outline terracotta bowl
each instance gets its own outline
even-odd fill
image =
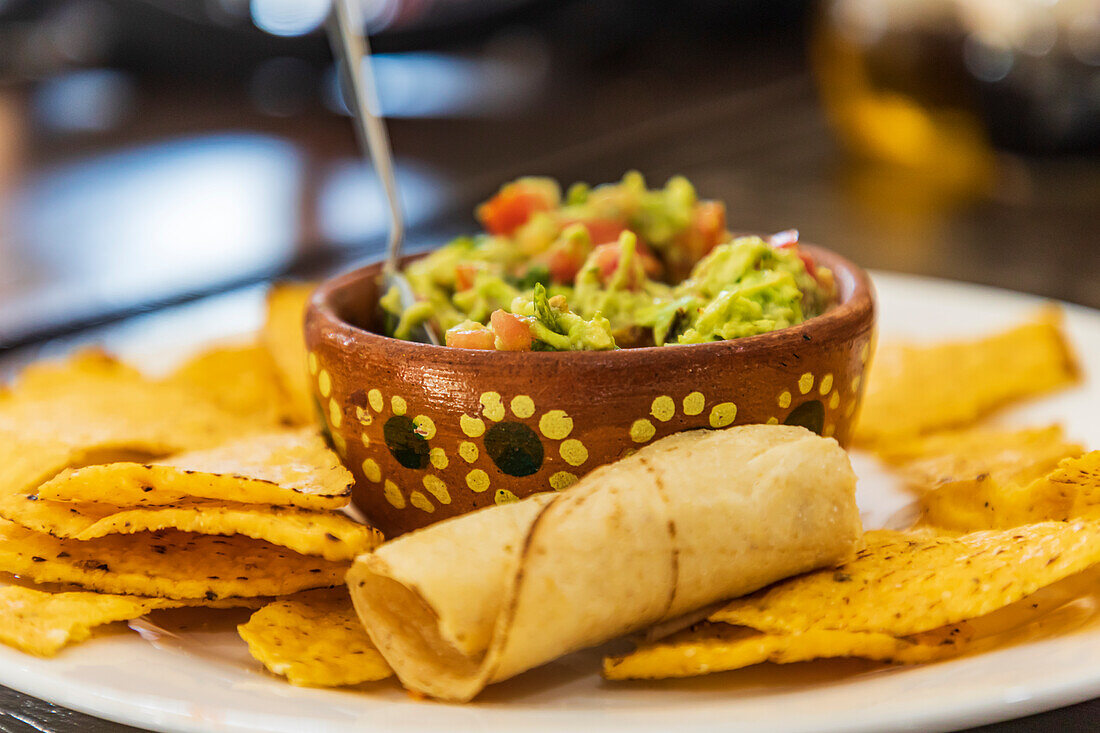
[[[477,508],[567,486],[589,471],[677,431],[752,423],[798,424],[847,444],[859,405],[874,323],[873,290],[867,274],[855,265],[823,248],[805,247],[823,265],[834,271],[841,301],[833,309],[798,326],[758,336],[697,345],[641,348],[607,352],[501,352],[448,348],[398,340],[376,334],[379,262],[327,281],[313,296],[306,318],[309,369],[319,409],[331,433],[333,444],[355,477],[354,502],[389,537]]]

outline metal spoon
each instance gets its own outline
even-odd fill
[[[403,311],[417,301],[408,280],[400,273],[399,263],[404,239],[404,219],[395,179],[390,142],[378,103],[368,42],[363,34],[358,0],[333,0],[333,9],[328,26],[330,44],[348,83],[346,89],[361,151],[367,152],[382,183],[388,204],[390,221],[387,258],[383,268],[380,291],[383,295],[393,287],[397,287]],[[436,345],[440,343],[431,325],[426,322],[411,331],[410,339]]]

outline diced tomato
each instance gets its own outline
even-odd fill
[[[698,252],[700,257],[710,252],[724,237],[726,229],[726,212],[724,203],[716,201],[700,201],[695,206],[691,228],[693,232],[693,236],[697,238]]]
[[[462,329],[454,328],[445,333],[445,343],[449,347],[472,349],[495,349],[495,337],[494,332],[486,328],[470,329]]]
[[[563,236],[548,250],[537,258],[546,265],[550,273],[552,282],[560,284],[573,284],[578,273],[593,249],[590,236],[570,236]]]
[[[462,263],[455,266],[455,274],[456,290],[461,291],[473,287],[478,269],[476,265],[469,263]]]
[[[669,275],[674,281],[687,277],[694,265],[717,245],[726,239],[726,213],[724,203],[713,201],[699,201],[693,209],[691,221],[687,228],[676,236],[673,247],[665,252],[665,259],[669,269]]]
[[[808,273],[817,280],[817,270],[815,261],[811,255],[800,249],[798,253],[803,262]]]
[[[796,230],[790,230],[771,236],[770,241],[776,249],[783,250],[793,250],[801,259],[808,274],[817,279],[817,271],[816,263],[812,256],[799,247],[798,234]]]
[[[585,257],[585,253],[573,251],[567,248],[553,248],[547,253],[545,258],[552,282],[560,284],[572,284],[575,280],[577,274],[583,265]]]
[[[627,277],[625,285],[629,289],[636,289],[640,287],[647,275],[654,277],[661,273],[662,267],[660,263],[646,247],[638,242],[635,253],[635,270]],[[601,281],[606,284],[613,278],[619,267],[621,248],[618,242],[599,245],[592,253],[591,258],[599,270]]]
[[[527,321],[503,310],[495,310],[491,316],[491,326],[496,335],[495,345],[498,350],[515,351],[527,351],[531,349],[532,339]]]
[[[575,223],[582,224],[588,231],[590,239],[594,245],[598,245],[617,241],[620,235],[626,228],[623,222],[612,219],[592,219],[586,220],[568,219],[562,222],[564,227]]]
[[[532,214],[538,211],[547,211],[553,208],[554,202],[543,192],[523,186],[520,182],[504,186],[497,194],[477,208],[475,215],[489,233],[499,235],[512,235],[516,229],[526,223]]]
[[[639,287],[646,276],[655,277],[661,274],[662,269],[660,261],[653,254],[645,244],[638,242],[635,252],[635,263],[636,269],[626,281],[627,288],[632,289]],[[599,280],[606,284],[615,274],[618,269],[619,256],[621,252],[618,241],[607,244],[601,244],[592,253],[592,260],[599,269]]]

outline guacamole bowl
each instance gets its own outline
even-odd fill
[[[379,262],[326,281],[313,295],[305,319],[308,365],[317,406],[333,445],[355,477],[354,502],[388,538],[481,507],[567,487],[588,472],[672,432],[753,423],[797,424],[847,445],[862,394],[863,378],[871,351],[875,311],[872,285],[864,270],[828,250],[806,246],[816,261],[834,271],[839,302],[825,313],[788,328],[728,341],[607,351],[515,352],[453,348],[400,340],[380,335]]]

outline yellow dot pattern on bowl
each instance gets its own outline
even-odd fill
[[[650,413],[653,417],[663,422],[670,420],[675,415],[675,403],[671,397],[666,395],[662,395],[655,398],[652,403]]]
[[[561,443],[559,447],[559,453],[564,460],[571,465],[575,466],[579,466],[588,460],[589,455],[588,450],[580,440],[574,439],[570,439]]]
[[[327,398],[330,396],[332,388],[332,383],[330,374],[325,370],[322,369],[318,375],[318,387],[322,397]]]
[[[436,427],[433,420],[429,417],[425,415],[417,415],[413,420],[415,432],[427,440],[431,440],[436,435]]]
[[[475,443],[468,441],[462,441],[459,446],[459,455],[468,463],[474,463],[477,459],[479,455],[479,449]]]
[[[823,429],[823,437],[828,438],[833,436],[835,432],[835,425],[830,423],[825,425]]]
[[[510,405],[513,414],[518,418],[523,419],[529,418],[535,413],[535,405],[533,401],[529,396],[523,395],[518,395],[511,400]]]
[[[855,410],[856,406],[855,400],[848,403],[846,407],[844,412],[845,416],[850,418],[853,414]]]
[[[785,390],[779,394],[777,402],[779,407],[785,409],[789,407],[792,399],[790,391]]]
[[[767,419],[766,424],[773,425],[775,425],[779,423],[779,421],[777,417],[772,416]]]
[[[870,353],[870,342],[865,342],[861,349],[860,356],[861,362],[865,364],[868,360]]]
[[[427,513],[432,513],[435,511],[435,507],[427,497],[420,490],[415,490],[410,493],[409,502],[413,506]]]
[[[318,374],[319,366],[318,358],[315,352],[309,352],[307,359],[308,370],[311,375],[315,376]]]
[[[574,426],[573,419],[561,410],[550,410],[541,417],[539,421],[539,429],[544,436],[553,440],[561,440],[567,437],[571,432]]]
[[[827,394],[832,390],[834,379],[833,373],[828,373],[823,376],[819,385],[819,394],[823,396]]]
[[[814,375],[808,372],[801,375],[798,384],[799,390],[801,394],[805,394],[809,393],[813,386],[814,382]]]
[[[498,489],[494,497],[495,503],[499,505],[502,504],[513,503],[519,501],[518,497],[513,493],[505,489]]]
[[[429,459],[433,467],[439,470],[445,469],[449,464],[449,460],[443,448],[439,447],[433,447],[429,453]]]
[[[839,406],[840,398],[839,392],[835,391],[829,397],[828,404],[829,408],[835,410]]]
[[[391,408],[394,414],[395,415],[400,416],[405,415],[407,408],[407,404],[404,398],[396,395],[391,398]]]
[[[368,458],[362,462],[362,468],[364,476],[370,481],[376,483],[381,481],[381,469],[377,462],[374,459]]]
[[[650,420],[643,418],[634,421],[630,429],[630,436],[633,441],[637,443],[643,443],[652,439],[655,435],[656,429]]]
[[[357,405],[355,409],[356,411],[356,419],[364,426],[370,426],[373,422],[373,417],[367,409],[362,406]]]
[[[480,469],[472,469],[466,476],[466,484],[471,490],[480,493],[486,491],[490,485],[490,480],[488,474],[484,471]]]
[[[363,446],[369,448],[371,443],[369,435],[365,431],[360,435]]]
[[[683,400],[683,411],[685,415],[692,416],[700,414],[705,407],[706,400],[704,395],[701,392],[695,391],[688,394]]]
[[[502,402],[500,393],[493,391],[482,393],[479,400],[483,407],[482,412],[487,418],[495,422],[501,421],[505,416],[505,408]]]
[[[381,412],[383,408],[383,397],[381,391],[377,389],[371,389],[368,393],[368,401],[371,408],[376,412]]]
[[[555,490],[562,490],[574,484],[579,479],[576,475],[567,471],[559,471],[550,476],[549,481],[550,486]]]
[[[862,378],[862,375],[856,375],[851,382],[851,389],[853,393],[858,393]]]
[[[479,418],[474,417],[464,414],[460,418],[460,426],[464,434],[470,437],[480,437],[485,431],[485,423]]]
[[[347,453],[347,447],[346,440],[342,434],[338,433],[334,433],[332,436],[333,445],[337,453],[342,457],[346,457]]]
[[[390,480],[386,480],[383,489],[383,493],[388,502],[393,506],[398,509],[404,508],[406,504],[404,497],[395,483]]]
[[[737,412],[737,406],[731,402],[726,402],[715,405],[710,412],[709,421],[712,428],[720,428],[728,426],[735,420]]]
[[[341,427],[342,421],[342,414],[339,403],[332,397],[329,402],[329,422],[333,429],[337,429]]]
[[[425,476],[422,480],[424,487],[442,504],[448,504],[452,501],[445,482],[437,476],[430,474]]]

